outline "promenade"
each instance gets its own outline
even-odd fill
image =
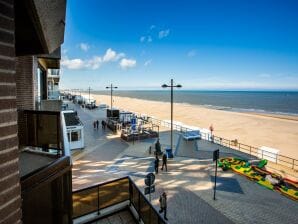
[[[177,147],[174,159],[168,161],[168,172],[159,171],[155,178],[156,192],[152,194],[152,203],[159,210],[158,197],[164,190],[168,194],[168,223],[276,223],[297,223],[298,203],[287,198],[276,192],[268,190],[241,176],[230,172],[222,172],[219,168],[216,201],[213,200],[213,183],[215,166],[212,160],[212,151],[219,147],[203,140],[185,142],[175,131],[174,143]],[[155,139],[146,140],[129,143],[122,140],[107,129],[102,131],[101,125],[97,131],[93,129],[93,120],[102,120],[105,116],[105,110],[85,110],[76,105],[73,105],[84,125],[86,149],[72,151],[73,167],[73,190],[82,188],[119,177],[130,175],[134,180],[141,190],[145,187],[144,178],[148,172],[153,172],[154,156],[149,154],[149,146],[153,146]],[[170,139],[169,131],[161,129],[160,140],[163,148],[169,145]],[[235,155],[236,152],[222,148],[220,150],[223,155]]]

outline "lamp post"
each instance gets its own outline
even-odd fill
[[[164,84],[163,83],[162,88],[169,88],[167,87],[171,88],[171,153],[173,156],[172,152],[173,148],[173,90],[174,86],[176,88],[180,88],[183,86],[179,84],[175,85],[174,84],[173,79],[171,79],[171,83],[170,85]]]
[[[90,86],[88,89],[89,95],[89,102],[88,102],[91,106],[90,97],[90,91],[92,90]]]
[[[110,89],[111,101],[111,116],[113,119],[113,98],[112,100],[113,93],[113,89],[117,89],[118,87],[117,86],[113,86],[113,84],[111,84],[111,85],[106,87],[106,89]]]

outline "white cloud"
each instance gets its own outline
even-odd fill
[[[90,68],[94,70],[99,68],[101,66],[102,62],[102,58],[98,56],[94,56],[93,58],[86,61],[86,68]]]
[[[130,68],[136,66],[136,60],[132,59],[126,59],[124,53],[118,53],[110,48],[108,48],[103,56],[97,56],[99,55],[94,56],[91,58],[83,59],[77,58],[71,59],[66,55],[62,55],[62,58],[61,63],[62,67],[67,69],[74,70],[86,69],[90,69],[94,70],[99,68],[101,65],[106,63],[120,61],[118,60],[122,59],[119,64],[123,69]]]
[[[170,34],[170,30],[168,29],[166,30],[162,30],[160,31],[158,36],[160,40],[161,39],[162,39],[166,37]]]
[[[103,61],[105,62],[116,61],[120,59],[121,58],[125,57],[125,54],[123,53],[118,53],[115,51],[114,51],[110,48],[108,49],[107,50],[104,56],[103,57]]]
[[[84,64],[83,60],[79,59],[69,59],[66,57],[61,60],[61,65],[69,69],[76,70],[84,68]]]
[[[150,60],[145,61],[144,66],[147,66],[151,64],[152,63],[152,59],[148,59]]]
[[[81,50],[87,52],[89,50],[90,46],[86,43],[80,43],[79,46]]]
[[[140,38],[140,42],[142,43],[147,42],[149,43],[153,41],[153,40],[151,36],[143,36]]]
[[[140,37],[140,42],[145,42],[146,41],[146,37],[145,36],[141,36],[143,37]]]
[[[195,50],[190,50],[187,54],[188,57],[193,57],[197,55],[197,51]]]
[[[78,58],[74,59],[68,59],[68,57],[62,58],[61,63],[62,66],[68,69],[72,70],[89,69],[93,69],[93,70],[97,69],[101,66],[102,62],[102,61],[101,57],[97,56],[94,56],[93,58],[85,60],[79,59]]]
[[[131,68],[136,66],[136,60],[132,59],[123,58],[123,60],[122,58],[119,64],[122,69],[126,69]]]

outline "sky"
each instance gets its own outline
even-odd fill
[[[161,84],[168,83],[172,79],[184,89],[213,90],[298,90],[298,1],[292,0],[187,0],[180,1],[168,0],[90,0],[86,1],[70,0],[67,4],[65,36],[64,44],[62,45],[61,76],[60,89],[86,89],[90,87],[94,90],[101,90],[112,83],[122,89],[160,89]]]

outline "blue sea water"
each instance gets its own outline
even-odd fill
[[[274,91],[270,92],[260,91],[206,91],[184,90],[174,90],[174,102],[179,103],[185,103],[193,105],[198,105],[221,110],[266,113],[287,114],[298,115],[298,92]],[[133,91],[115,90],[112,95],[127,97],[150,100],[166,102],[170,102],[170,91],[162,90],[137,90]],[[94,94],[110,95],[110,91],[93,91]]]

